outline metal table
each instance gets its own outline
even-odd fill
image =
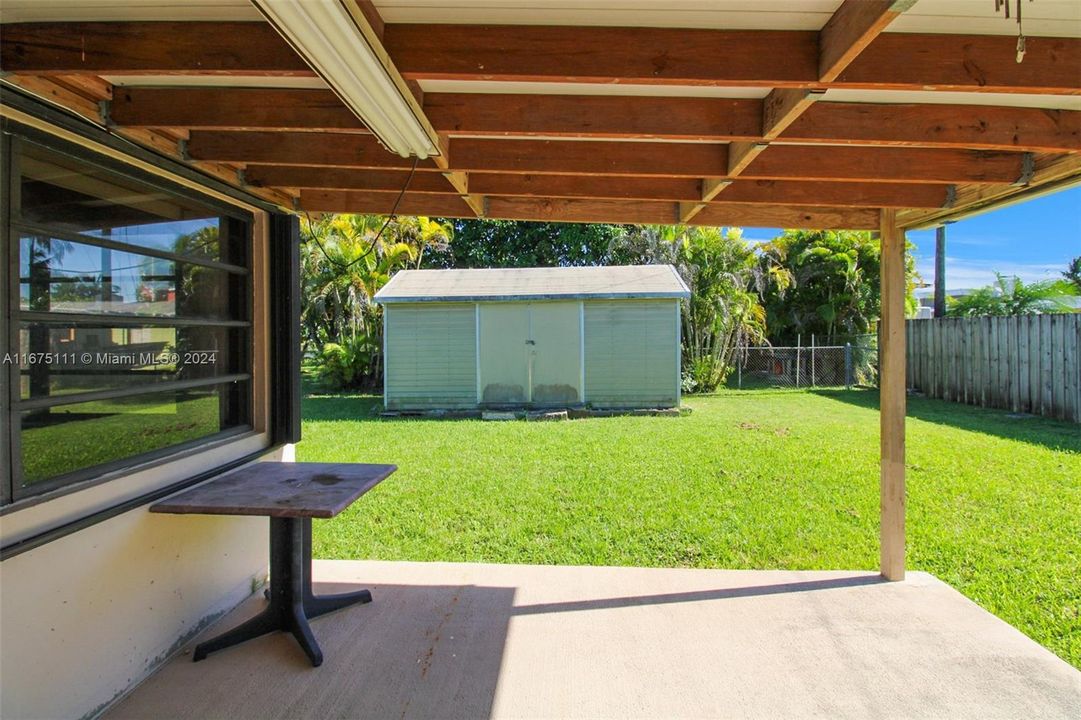
[[[191,489],[183,491],[151,506],[149,511],[159,513],[268,516],[270,520],[270,572],[269,605],[258,615],[225,633],[199,644],[192,659],[198,662],[211,653],[277,630],[291,632],[315,667],[321,665],[323,656],[309,624],[310,619],[354,604],[372,602],[369,590],[315,597],[311,588],[311,519],[334,517],[370,489],[397,470],[395,465],[259,462],[223,475]]]

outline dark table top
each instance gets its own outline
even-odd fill
[[[362,495],[398,469],[393,465],[338,463],[295,463],[259,462],[222,475],[193,488],[182,491],[151,506],[149,511],[159,513],[241,515],[324,518],[334,517]]]

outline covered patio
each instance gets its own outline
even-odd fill
[[[577,3],[372,0],[77,3],[5,0],[0,54],[5,80],[3,114],[9,121],[50,132],[26,98],[48,101],[199,174],[291,215],[343,212],[554,221],[872,230],[882,239],[880,567],[838,572],[667,570],[353,562],[317,562],[314,578],[325,587],[364,584],[376,596],[372,605],[331,615],[314,625],[329,661],[320,669],[309,668],[288,637],[268,636],[197,665],[175,647],[131,673],[130,684],[157,672],[110,709],[108,717],[685,717],[724,716],[937,717],[1076,717],[1081,705],[1081,673],[932,577],[905,571],[905,231],[930,227],[1081,182],[1081,9],[1071,2],[1024,2],[1024,26],[992,12],[992,4],[929,0],[816,0],[767,3],[605,0]],[[298,263],[295,225],[269,242]],[[259,609],[258,594],[222,620],[226,627]],[[270,343],[295,341],[295,327],[268,327]],[[299,397],[299,363],[285,391]]]
[[[891,583],[872,572],[812,572],[572,567],[430,563],[319,561],[314,572],[323,592],[370,586],[376,600],[370,605],[328,616],[312,625],[331,661],[314,671],[287,635],[268,636],[195,665],[187,647],[104,717],[109,718],[420,718],[700,718],[704,717],[953,718],[1074,718],[1081,701],[1081,673],[931,575],[911,572],[904,582]],[[220,623],[225,628],[257,611],[262,597],[250,600]]]

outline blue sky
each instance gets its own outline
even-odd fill
[[[1081,187],[1076,187],[960,221],[947,227],[947,254],[946,277],[947,291],[984,286],[994,282],[996,270],[1006,275],[1016,275],[1026,282],[1059,277],[1071,258],[1081,255]],[[935,230],[909,232],[908,236],[914,247],[917,269],[926,283],[934,283]],[[768,240],[778,233],[772,229],[748,229],[743,233],[747,240]]]

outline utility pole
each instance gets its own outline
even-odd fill
[[[934,296],[933,314],[935,318],[945,317],[945,268],[946,246],[946,227],[944,223],[936,228]]]

